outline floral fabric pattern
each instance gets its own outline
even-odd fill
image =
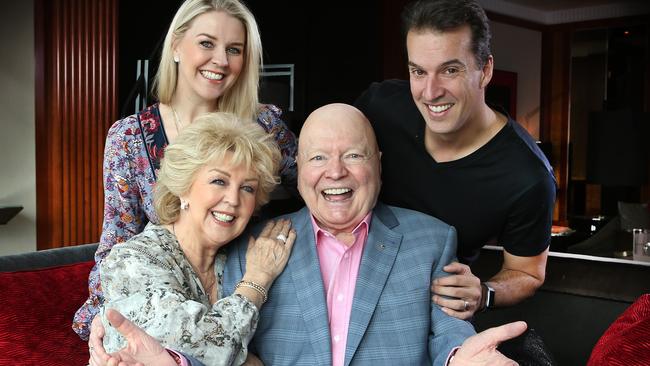
[[[141,327],[167,347],[187,353],[208,365],[238,365],[243,363],[247,356],[247,346],[255,331],[259,315],[258,310],[248,299],[236,294],[223,298],[222,285],[226,256],[223,250],[218,251],[214,269],[218,285],[218,301],[211,305],[208,296],[174,236],[166,228],[150,223],[143,231],[126,242],[115,245],[108,256],[100,264],[104,294],[104,303],[101,312],[105,328],[104,345],[108,352],[114,352],[126,346],[126,341],[105,319],[105,309],[114,308]]]
[[[142,231],[148,222],[158,223],[158,219],[153,207],[153,189],[156,179],[156,174],[168,143],[157,103],[140,112],[115,122],[109,130],[106,141],[103,168],[104,194],[104,218],[100,242],[95,255],[95,265],[89,274],[89,298],[77,311],[73,320],[72,329],[84,340],[88,339],[91,322],[103,301],[103,295],[99,270],[99,266],[115,244],[124,242]],[[283,185],[294,187],[296,183],[296,168],[295,157],[297,148],[296,137],[280,118],[281,110],[274,105],[261,105],[257,120],[258,124],[268,133],[273,135],[282,153],[280,176]]]

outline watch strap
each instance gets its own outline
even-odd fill
[[[481,311],[483,311],[490,308],[493,308],[495,303],[495,290],[485,282],[482,282],[481,285],[482,289],[481,304]]]

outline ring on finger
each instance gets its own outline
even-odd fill
[[[469,307],[469,305],[468,301],[464,300],[464,311],[467,311]]]
[[[287,237],[283,234],[278,234],[276,237],[276,239],[282,241],[284,243],[286,243],[287,239]]]

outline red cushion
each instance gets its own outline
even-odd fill
[[[601,337],[592,351],[588,364],[590,366],[604,365],[613,366],[619,366],[648,365],[650,361],[650,294],[645,294],[640,297],[622,314],[610,326]]]
[[[87,365],[89,356],[87,346],[71,329],[72,316],[88,296],[87,279],[94,262],[89,261],[75,264],[32,271],[0,273],[0,365]]]

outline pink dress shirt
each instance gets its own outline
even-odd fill
[[[340,366],[344,365],[346,344],[350,317],[356,282],[364,246],[367,240],[371,216],[371,212],[353,229],[354,243],[349,246],[339,240],[332,234],[321,228],[312,215],[312,223],[315,235],[316,246],[326,295],[330,329],[333,366]]]

